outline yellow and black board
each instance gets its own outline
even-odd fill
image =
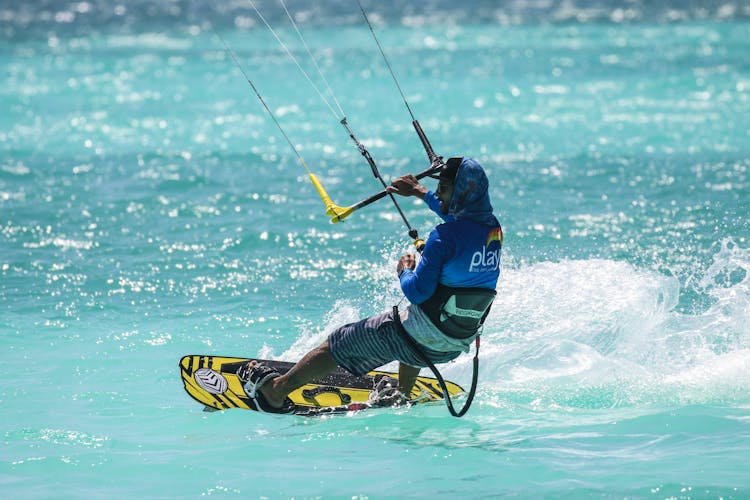
[[[187,355],[180,360],[180,372],[185,389],[190,396],[210,409],[219,410],[234,408],[257,410],[254,403],[245,393],[242,383],[236,374],[239,367],[253,360],[252,358],[227,357],[204,355]],[[291,393],[289,397],[295,405],[294,414],[305,415],[315,415],[362,410],[370,407],[368,400],[370,393],[377,382],[385,376],[397,379],[399,375],[389,372],[373,371],[361,377],[356,377],[338,367],[334,372],[320,380],[306,385]],[[416,382],[409,399],[413,402],[439,401],[443,399],[443,393],[436,379],[420,376]],[[266,360],[256,360],[271,367],[281,374],[285,373],[295,364],[290,362]],[[451,397],[464,392],[460,385],[447,381],[445,382]]]

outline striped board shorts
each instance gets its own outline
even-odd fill
[[[331,355],[338,364],[347,371],[356,376],[361,376],[376,368],[396,360],[408,365],[421,368],[426,366],[419,356],[402,337],[398,330],[399,327],[393,318],[393,311],[389,312],[363,319],[358,322],[345,325],[332,332],[328,338]],[[461,354],[461,351],[441,352],[422,346],[422,352],[435,364],[444,363],[454,359]]]

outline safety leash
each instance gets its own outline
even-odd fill
[[[467,400],[461,410],[456,412],[447,387],[443,378],[433,363],[429,360],[415,340],[407,333],[401,322],[397,304],[393,309],[394,320],[396,324],[398,332],[407,343],[418,355],[424,364],[429,367],[437,380],[443,392],[445,402],[451,415],[459,418],[466,414],[472,403],[476,390],[478,379],[478,370],[479,360],[478,356],[480,344],[480,334],[475,339],[476,352],[473,361],[473,371],[471,387],[468,396]]]

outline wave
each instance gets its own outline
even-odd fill
[[[682,291],[677,278],[637,268],[625,262],[602,260],[547,262],[508,272],[500,297],[488,322],[484,338],[482,382],[502,393],[512,392],[524,399],[543,397],[550,403],[590,406],[612,406],[663,402],[700,403],[708,401],[747,401],[750,383],[750,253],[729,239],[724,241],[712,264],[705,272],[701,284],[710,305],[704,309],[688,313],[678,311],[677,307]]]

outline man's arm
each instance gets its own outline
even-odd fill
[[[425,201],[430,209],[438,215],[443,221],[448,222],[454,220],[453,215],[446,215],[442,214],[439,200],[434,191],[430,190],[418,182],[418,180],[413,175],[409,174],[398,178],[392,181],[391,185],[386,188],[387,192],[401,195],[402,196],[415,196]]]
[[[418,264],[413,253],[402,256],[397,267],[401,289],[404,294],[412,304],[420,304],[432,296],[438,286],[442,265],[446,258],[447,247],[441,240],[437,229],[431,232],[427,239],[422,256]]]
[[[416,177],[410,174],[407,174],[392,181],[390,186],[386,187],[386,191],[390,193],[398,194],[402,196],[414,196],[424,200],[429,190],[424,186],[420,184]]]

